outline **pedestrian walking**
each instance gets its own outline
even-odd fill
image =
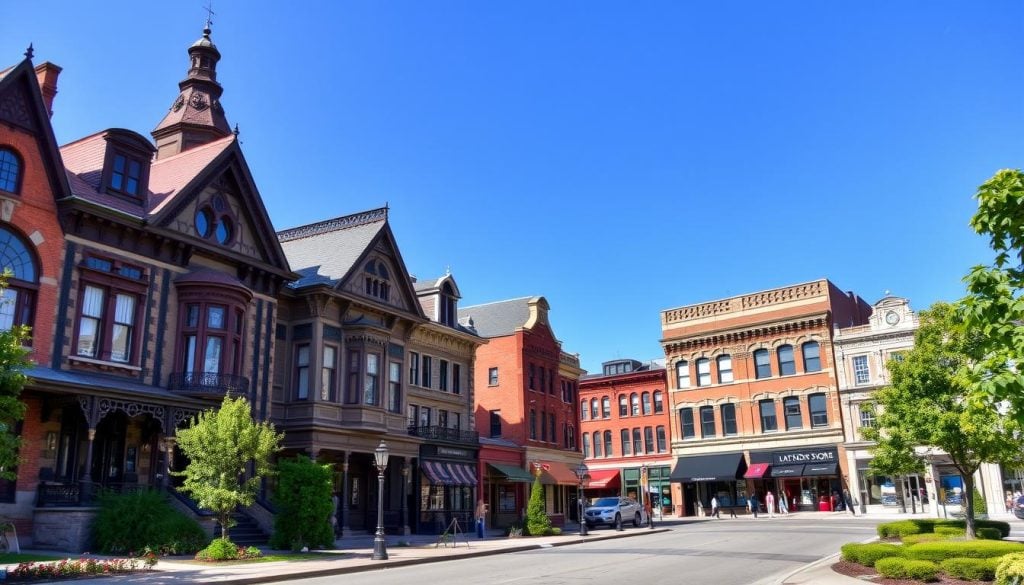
[[[475,514],[477,537],[483,539],[485,532],[485,520],[487,513],[487,505],[484,499],[480,499],[476,507]]]
[[[768,491],[765,497],[765,504],[769,514],[769,518],[774,518],[775,497],[771,491]]]
[[[759,500],[757,496],[756,492],[752,492],[748,500],[748,508],[752,513],[754,518],[758,517]]]
[[[712,509],[711,516],[713,517],[720,518],[719,503],[716,496],[713,496],[711,500],[711,511]]]
[[[852,498],[848,489],[844,489],[843,498],[844,496],[844,503],[846,507],[852,515],[856,516],[854,508],[854,504]]]
[[[779,499],[779,510],[781,515],[788,515],[788,500],[787,496],[785,492],[780,492]]]

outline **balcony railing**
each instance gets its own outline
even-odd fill
[[[229,393],[236,394],[246,394],[249,389],[249,378],[228,374],[209,372],[177,372],[171,374],[169,379],[168,388],[171,391],[194,396],[219,398]]]
[[[430,440],[437,440],[463,444],[477,444],[479,435],[477,431],[473,431],[437,426],[411,426],[407,429],[411,436],[415,436]]]

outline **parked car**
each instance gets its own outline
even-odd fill
[[[1012,511],[1015,517],[1019,519],[1024,519],[1024,494],[1015,500]]]
[[[627,497],[603,497],[597,499],[586,507],[584,516],[587,527],[591,528],[597,525],[604,524],[614,527],[620,520],[624,523],[632,521],[633,525],[638,527],[647,522],[647,516],[641,505],[634,499]]]

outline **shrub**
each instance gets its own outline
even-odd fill
[[[961,528],[950,526],[936,526],[934,529],[934,534],[945,536],[965,536],[966,532],[966,528]]]
[[[937,581],[939,566],[930,561],[907,559],[898,557],[880,558],[874,567],[882,576],[895,579],[912,579],[922,581]]]
[[[164,554],[190,554],[201,549],[210,540],[201,526],[194,520],[171,507],[164,494],[153,489],[123,494],[104,492],[99,496],[99,510],[93,525],[93,537],[97,549],[106,554],[123,554],[148,548]]]
[[[880,524],[876,528],[878,534],[880,538],[899,537],[926,532],[933,532],[930,525],[926,531],[918,522],[912,520],[905,520]]]
[[[975,520],[976,529],[985,528],[994,528],[999,530],[1003,538],[1009,537],[1010,531],[1010,524],[1004,521],[990,520]]]
[[[941,569],[947,574],[960,579],[980,581],[990,581],[994,579],[996,569],[1002,557],[990,558],[973,558],[955,557],[949,559],[943,560],[940,564]]]
[[[220,538],[216,538],[204,549],[195,555],[196,560],[211,561],[216,561],[235,560],[239,558],[238,547],[228,539]]]
[[[876,530],[880,538],[901,537],[907,535],[937,532],[938,527],[950,527],[964,530],[966,526],[965,520],[947,519],[913,519],[879,524]],[[1010,527],[1009,522],[990,520],[975,520],[975,528],[989,527],[999,529],[1003,538],[1009,537]]]
[[[527,509],[526,528],[526,532],[530,535],[536,536],[548,534],[551,527],[551,522],[545,511],[544,498],[544,489],[540,481],[540,476],[538,472],[531,488],[530,496]]]
[[[899,545],[884,543],[852,543],[841,546],[843,560],[857,563],[866,566],[874,566],[879,559],[896,556],[902,556],[904,548]]]
[[[959,557],[984,558],[999,557],[1012,552],[1024,552],[1024,546],[1020,543],[997,540],[967,540],[964,541],[925,542],[906,547],[905,557],[913,559],[938,562],[946,559]]]
[[[1024,582],[1024,553],[1011,553],[1000,558],[995,573],[995,580],[994,585],[1019,585]]]
[[[945,535],[930,533],[924,533],[920,534],[914,534],[905,536],[901,538],[902,543],[907,546],[923,542],[932,542],[949,540],[951,538]]]
[[[973,506],[975,517],[982,515],[987,515],[987,502],[977,487],[975,487],[973,491]]]
[[[999,529],[991,527],[979,527],[976,532],[977,532],[977,537],[981,539],[994,540],[1001,540],[1003,537],[1001,532]]]
[[[274,495],[274,502],[277,507],[273,534],[270,541],[271,547],[298,551],[305,547],[314,548],[328,548],[334,545],[334,532],[331,520],[334,509],[332,497],[332,477],[331,466],[319,464],[303,455],[299,455],[293,459],[284,459],[278,462],[278,485]]]

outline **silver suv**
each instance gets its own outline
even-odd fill
[[[631,520],[634,526],[640,526],[646,522],[646,514],[638,502],[630,497],[603,497],[597,499],[586,508],[584,517],[587,527],[591,528],[599,524],[606,524],[613,527],[621,520],[623,524]]]

